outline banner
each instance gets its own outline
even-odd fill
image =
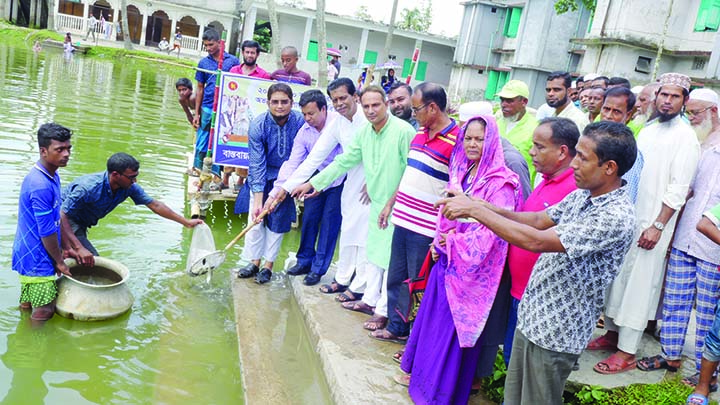
[[[213,149],[213,160],[215,164],[219,165],[243,168],[248,168],[249,153],[248,144],[248,135],[250,124],[254,118],[268,110],[267,101],[267,92],[269,87],[276,82],[235,74],[223,73],[220,82],[220,90],[218,101]],[[305,91],[313,89],[309,86],[287,83],[293,90],[293,110],[301,111],[298,102],[301,94]]]

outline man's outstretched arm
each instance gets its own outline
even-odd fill
[[[188,219],[178,214],[165,204],[157,200],[154,200],[146,206],[155,213],[163,217],[174,221],[186,227],[191,228],[203,223],[203,221],[199,219]]]

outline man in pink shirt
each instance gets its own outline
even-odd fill
[[[259,43],[253,40],[244,40],[241,45],[241,49],[243,60],[243,64],[233,67],[230,71],[230,73],[240,74],[246,76],[264,79],[271,80],[270,74],[258,66],[256,62],[261,50]]]
[[[576,154],[575,147],[580,136],[579,130],[574,122],[566,118],[551,117],[542,120],[533,132],[533,145],[529,152],[532,159],[532,163],[538,173],[542,175],[543,179],[528,197],[521,211],[530,212],[543,211],[549,207],[556,204],[577,188],[572,168],[570,164]],[[503,348],[506,366],[509,362],[517,320],[517,310],[534,266],[540,255],[515,246],[510,244],[507,263],[511,277],[511,295],[512,303],[508,317],[505,341]]]

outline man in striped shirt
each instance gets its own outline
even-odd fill
[[[416,87],[411,98],[413,113],[420,127],[410,146],[406,167],[395,197],[388,202],[378,219],[380,227],[385,227],[392,211],[391,223],[395,226],[393,235],[387,285],[389,322],[387,328],[372,332],[371,336],[377,339],[395,341],[406,339],[410,331],[410,325],[407,321],[409,306],[409,290],[405,280],[416,278],[435,234],[437,211],[432,205],[442,196],[448,181],[448,167],[450,156],[460,129],[453,119],[448,117],[446,110],[447,98],[445,90],[439,85],[432,83],[423,83]]]

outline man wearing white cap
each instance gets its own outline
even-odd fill
[[[710,89],[701,88],[691,91],[685,112],[697,136],[703,151],[720,144],[720,120],[718,114],[718,102],[720,101],[717,93]]]
[[[665,292],[663,302],[663,326],[660,333],[663,354],[641,360],[639,364],[642,369],[672,368],[680,365],[682,351],[692,308],[696,307],[696,374],[685,379],[691,385],[697,385],[701,363],[704,340],[713,322],[715,309],[720,291],[720,246],[698,231],[696,227],[702,216],[720,202],[720,182],[716,181],[720,173],[720,146],[716,143],[705,146],[695,176],[691,185],[691,196],[687,202],[675,232],[666,278]],[[690,94],[690,98],[686,106],[686,112],[697,134],[698,119],[702,122],[712,122],[712,128],[718,129],[717,103],[719,95],[710,89],[695,89]]]
[[[532,137],[534,129],[537,127],[537,119],[526,110],[529,96],[529,90],[527,84],[519,80],[510,80],[503,87],[500,92],[495,95],[501,99],[501,108],[496,117],[499,132],[502,138],[507,139],[523,156],[527,162],[531,181],[533,181],[535,174],[535,170],[529,152],[532,146]]]
[[[690,77],[677,73],[667,73],[659,77],[660,87],[655,101],[659,118],[641,130],[637,143],[644,158],[644,166],[640,177],[638,198],[635,204],[636,223],[635,236],[637,240],[626,254],[623,266],[608,291],[605,312],[606,334],[590,342],[587,350],[618,350],[613,355],[595,365],[594,370],[603,374],[614,374],[632,369],[636,367],[635,355],[648,320],[654,319],[663,282],[665,256],[672,237],[676,219],[675,212],[682,208],[699,160],[700,146],[694,133],[681,116],[682,109],[689,96]],[[666,363],[657,366],[663,367]]]

